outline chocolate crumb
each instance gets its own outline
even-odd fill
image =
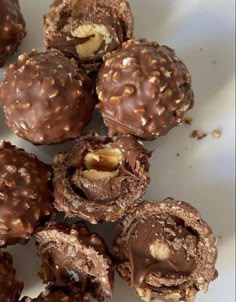
[[[179,157],[180,157],[180,153],[177,153],[176,156]]]
[[[222,134],[220,130],[218,129],[216,129],[211,132],[212,137],[216,139],[221,137]]]
[[[206,132],[198,130],[193,130],[193,131],[191,135],[192,138],[197,138],[195,139],[200,140],[204,138],[208,135]]]
[[[213,59],[212,64],[216,64],[216,61],[214,60]]]
[[[184,118],[184,123],[188,125],[192,125],[193,119],[192,117],[188,116]]]

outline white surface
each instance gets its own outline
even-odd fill
[[[184,60],[191,71],[196,98],[195,108],[189,113],[194,119],[192,128],[186,125],[174,130],[166,137],[146,145],[155,151],[152,160],[151,171],[152,181],[145,198],[158,200],[170,196],[190,202],[201,211],[203,216],[213,227],[216,234],[219,238],[219,258],[217,266],[220,276],[211,286],[208,295],[198,295],[197,302],[231,302],[235,301],[235,244],[234,240],[235,224],[235,161],[234,157],[235,145],[234,114],[235,110],[234,35],[234,0],[177,0],[131,0],[136,20],[136,36],[145,37],[171,46],[177,50],[177,54]],[[21,0],[21,5],[27,24],[28,35],[18,53],[31,50],[32,48],[43,49],[42,36],[42,14],[48,11],[49,0]],[[36,257],[33,243],[26,246],[11,247],[10,251],[14,253],[15,263],[19,277],[25,281],[25,289],[24,294],[36,296],[43,287],[37,278],[36,273],[39,263]],[[6,139],[35,153],[43,160],[50,161],[55,151],[66,149],[69,145],[48,147],[36,147],[14,136],[5,125],[1,114],[0,137]],[[138,302],[139,300],[121,279],[117,277],[113,302]],[[209,136],[201,141],[194,140],[189,137],[193,129],[201,129],[209,132],[218,127],[222,130],[223,136],[217,140]],[[111,244],[113,228],[109,223],[98,227],[99,232],[106,235],[107,241]],[[180,157],[175,156],[180,152]]]

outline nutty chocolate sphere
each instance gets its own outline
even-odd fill
[[[53,166],[54,174],[54,179],[53,179],[55,195],[55,206],[57,210],[65,212],[67,217],[79,217],[93,223],[105,221],[114,221],[122,217],[130,210],[140,203],[149,183],[149,164],[148,160],[151,154],[133,137],[129,135],[119,136],[112,139],[101,136],[95,133],[91,133],[78,140],[76,145],[67,153],[56,155]]]
[[[123,220],[117,228],[114,244],[114,253],[117,269],[122,278],[128,281],[132,287],[136,289],[138,294],[144,301],[148,302],[154,299],[165,302],[178,302],[182,301],[193,302],[199,290],[207,293],[209,283],[215,279],[217,275],[215,267],[217,256],[216,240],[209,225],[202,219],[199,212],[187,203],[169,198],[161,202],[145,202],[138,207]]]
[[[37,226],[47,218],[52,211],[52,196],[50,188],[51,176],[51,171],[49,167],[38,160],[34,155],[26,153],[23,149],[19,149],[7,142],[0,142],[0,226],[0,246],[26,242],[31,236]]]
[[[106,246],[102,239],[96,234],[90,233],[86,226],[82,223],[75,225],[68,225],[64,223],[58,224],[50,224],[45,228],[36,233],[36,244],[39,255],[42,261],[42,265],[39,274],[45,283],[49,283],[56,286],[63,286],[75,292],[80,292],[83,294],[90,293],[93,297],[99,301],[103,301],[107,297],[111,297],[114,283],[114,272],[113,265],[109,257]]]
[[[0,250],[0,301],[3,302],[17,302],[21,294],[23,287],[23,283],[16,280],[15,277],[15,270],[12,265],[13,264],[13,260],[10,254],[6,252],[4,252]],[[1,224],[0,226],[0,234],[1,232]]]
[[[155,42],[139,41],[131,40],[123,44],[123,48],[106,55],[98,76],[97,91],[100,102],[100,110],[105,123],[109,129],[109,135],[112,136],[121,133],[127,133],[132,134],[144,140],[152,140],[159,136],[165,135],[174,127],[182,123],[184,113],[193,106],[193,93],[191,89],[191,77],[184,63],[177,58],[174,51],[166,46],[161,46]]]
[[[132,13],[129,4],[127,0],[57,0],[51,5],[49,13],[45,16],[44,23],[44,40],[47,47],[52,47],[57,48],[64,52],[67,56],[77,58],[82,64],[88,72],[97,70],[102,61],[102,57],[106,53],[121,47],[121,44],[132,37],[133,33],[134,22]]]
[[[24,54],[20,55],[16,64],[9,66],[5,73],[5,77],[0,87],[0,97],[8,125],[17,135],[35,144],[49,144],[60,143],[79,136],[81,131],[92,118],[92,114],[95,104],[95,100],[92,95],[92,83],[82,69],[78,67],[74,61],[67,58],[58,50],[51,50],[41,53],[34,51],[29,54]]]
[[[17,0],[0,0],[0,67],[3,65],[7,57],[11,55],[16,51],[22,40],[26,36],[25,27],[25,22],[22,15],[20,8],[19,1]]]

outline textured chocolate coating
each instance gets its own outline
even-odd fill
[[[9,66],[5,73],[5,77],[0,87],[0,97],[8,125],[17,135],[35,144],[47,144],[60,143],[79,136],[81,131],[92,118],[92,114],[95,104],[95,100],[92,94],[92,85],[90,80],[82,69],[78,68],[74,61],[67,58],[58,50],[50,50],[43,53],[33,51],[29,54],[22,54],[18,59],[17,63]]]
[[[0,301],[3,302],[17,302],[21,294],[23,287],[23,283],[16,280],[15,277],[15,270],[12,265],[13,264],[13,260],[10,254],[6,252],[4,252],[0,250]]]
[[[148,159],[151,154],[133,137],[129,135],[111,138],[99,136],[97,133],[91,133],[77,141],[77,143],[72,150],[67,153],[55,155],[53,167],[54,171],[55,208],[60,211],[64,211],[67,217],[79,217],[93,223],[104,221],[115,221],[124,215],[135,206],[140,203],[149,182],[149,164]],[[85,159],[92,154],[94,158],[92,167],[86,167]],[[104,156],[101,154],[107,150],[117,151],[114,156]],[[91,172],[95,174],[94,178],[88,177]],[[99,176],[105,172],[105,178]],[[115,166],[112,165],[115,160]],[[98,152],[101,152],[100,156]]]
[[[79,60],[88,72],[97,70],[102,61],[103,55],[120,47],[125,40],[132,39],[134,23],[133,16],[129,4],[127,0],[101,0],[97,1],[91,0],[55,0],[44,20],[44,40],[47,47],[57,48],[64,52],[69,57],[73,56]]]
[[[120,133],[127,134],[132,134],[144,140],[152,140],[159,136],[166,135],[172,128],[177,126],[183,122],[183,114],[193,106],[193,92],[191,89],[191,77],[184,63],[177,58],[173,49],[166,46],[161,46],[157,43],[144,41],[135,41],[131,40],[123,44],[122,49],[106,55],[104,59],[104,63],[99,72],[97,86],[97,91],[100,102],[99,107],[105,123],[109,129],[109,135],[112,136]]]
[[[22,40],[26,36],[25,27],[25,22],[21,13],[20,9],[19,0],[0,0],[0,67],[3,65],[7,57],[13,54],[18,48]]]
[[[52,224],[36,233],[36,242],[38,253],[42,261],[40,276],[45,282],[60,286],[64,286],[74,291],[78,290],[83,293],[89,293],[99,301],[103,301],[107,297],[111,297],[114,283],[114,272],[112,263],[108,255],[106,246],[102,239],[97,235],[89,232],[85,225],[81,223],[81,224],[71,226],[66,224]]]
[[[122,278],[126,279],[132,287],[135,287],[139,296],[148,302],[155,298],[165,302],[180,301],[191,302],[195,300],[196,295],[199,290],[207,293],[209,283],[215,279],[217,275],[215,267],[217,256],[216,240],[209,225],[202,219],[199,212],[187,203],[169,198],[161,202],[145,202],[138,207],[121,222],[117,229],[114,245],[114,253],[117,269]]]
[[[0,225],[0,246],[19,243],[23,243],[30,238],[36,227],[49,216],[52,211],[52,195],[50,190],[51,172],[49,167],[38,160],[34,155],[26,153],[23,149],[19,149],[7,142],[1,142],[0,145]]]

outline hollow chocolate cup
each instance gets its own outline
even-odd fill
[[[53,185],[54,183],[55,200],[54,205],[58,211],[63,211],[67,217],[79,217],[92,223],[107,221],[114,221],[120,218],[128,211],[140,203],[149,182],[149,164],[148,160],[151,154],[132,136],[118,136],[113,138],[103,137],[95,133],[91,133],[78,140],[76,145],[67,153],[55,155],[53,166],[54,174]]]
[[[169,198],[161,202],[144,202],[131,213],[118,225],[114,242],[114,254],[117,270],[122,278],[129,282],[130,286],[135,288],[138,294],[143,300],[148,302],[154,299],[165,302],[183,301],[188,302],[194,301],[198,291],[208,292],[209,283],[215,279],[217,275],[215,267],[217,256],[216,240],[209,225],[202,219],[199,212],[187,203]]]
[[[90,293],[93,297],[99,301],[103,301],[106,297],[111,298],[114,284],[114,271],[112,262],[108,254],[107,248],[101,237],[94,233],[90,233],[85,225],[81,223],[76,225],[68,225],[64,223],[51,223],[45,228],[36,233],[36,245],[39,257],[41,258],[42,263],[39,275],[45,283],[65,287],[76,293],[79,292],[83,294]]]
[[[20,282],[16,280],[15,275],[16,273],[14,268],[13,267],[13,261],[12,257],[9,253],[0,250],[0,301],[3,302],[17,302],[21,294],[23,287],[23,282]]]

